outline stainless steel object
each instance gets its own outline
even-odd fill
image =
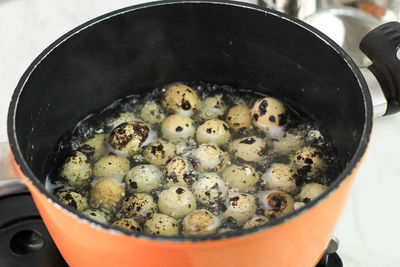
[[[386,98],[383,93],[381,86],[376,78],[372,72],[367,68],[361,68],[361,71],[365,79],[370,90],[371,95],[373,104],[373,110],[375,119],[377,117],[383,116],[386,113],[388,104]]]
[[[366,67],[372,63],[361,51],[358,46],[364,36],[373,29],[381,24],[380,20],[353,8],[345,7],[338,8],[329,8],[321,10],[311,15],[303,20],[323,32],[342,47],[352,58],[359,67]]]
[[[302,19],[317,12],[318,11],[327,8],[350,7],[372,16],[383,21],[398,20],[400,17],[400,0],[258,0],[258,4],[264,6],[271,8]]]
[[[373,74],[366,68],[373,63],[359,50],[359,45],[363,37],[373,29],[387,21],[400,19],[400,0],[258,0],[258,4],[281,11],[285,13],[299,18],[310,24],[324,33],[341,46],[352,58],[361,69],[363,75],[370,89],[374,107],[374,117],[383,116],[386,112],[388,104],[379,83]],[[400,61],[400,43],[395,55]]]

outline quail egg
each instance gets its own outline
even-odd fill
[[[161,106],[158,105],[158,104],[153,101],[149,101],[144,104],[144,105],[140,111],[140,116],[144,121],[155,124],[156,123],[160,123],[165,119],[166,115]]]
[[[304,139],[300,136],[302,135],[298,134],[286,133],[284,137],[280,139],[273,142],[273,149],[274,153],[277,153],[283,155],[287,155],[299,149],[304,146]]]
[[[304,147],[296,152],[292,158],[292,161],[295,166],[299,169],[299,174],[304,174],[308,176],[314,175],[316,174],[324,168],[325,164],[325,163],[322,152],[318,149],[313,147]]]
[[[257,207],[255,199],[253,195],[242,193],[235,193],[230,195],[227,199],[225,204],[226,208],[222,215],[226,218],[233,218],[238,226],[241,226],[249,219],[255,214]]]
[[[140,152],[142,146],[146,145],[153,141],[155,137],[155,132],[151,131],[150,127],[146,124],[142,122],[136,121],[124,123],[116,127],[111,133],[109,139],[109,144],[112,151],[116,154],[121,156],[130,157]]]
[[[90,206],[96,208],[103,210],[110,211],[115,211],[118,206],[120,201],[125,194],[125,185],[117,178],[102,178],[92,182],[92,187],[90,191]]]
[[[262,176],[261,178],[265,185],[270,189],[277,189],[288,193],[293,192],[296,188],[296,180],[298,176],[297,170],[286,164],[273,164]]]
[[[188,139],[189,137],[193,137],[195,133],[195,125],[193,121],[190,117],[180,114],[174,114],[169,116],[162,122],[161,129],[163,136],[164,137],[169,140],[179,140]]]
[[[201,109],[199,115],[200,118],[208,120],[209,119],[216,118],[224,114],[226,110],[226,106],[222,100],[222,95],[217,95],[213,97],[208,97],[201,102]]]
[[[189,182],[190,183],[191,183],[192,177],[192,166],[189,162],[189,161],[182,157],[177,157],[169,161],[164,170],[164,182],[165,186],[169,187],[172,186],[187,186]]]
[[[218,119],[211,119],[206,121],[201,125],[197,128],[196,135],[196,139],[200,144],[205,143],[210,143],[218,145],[222,145],[228,142],[231,136],[228,125],[223,121]]]
[[[161,212],[172,217],[176,219],[181,219],[187,214],[191,212],[196,209],[196,200],[192,192],[186,187],[177,186],[173,186],[161,192],[158,197],[158,207]]]
[[[253,119],[253,124],[260,129],[268,131],[272,128],[277,126],[281,126],[285,125],[287,120],[286,117],[286,111],[282,103],[276,99],[270,97],[266,97],[256,101],[251,111],[251,115]]]
[[[200,172],[211,172],[213,171],[218,172],[223,170],[230,162],[229,156],[227,152],[222,151],[219,147],[215,145],[206,144],[202,144],[196,149],[192,150],[191,155],[192,159],[195,161],[196,167]]]
[[[215,216],[209,211],[202,209],[204,210],[196,210],[189,214],[185,216],[182,222],[182,233],[185,235],[203,235],[215,233],[218,229],[221,224],[221,221],[219,217]]]
[[[156,213],[158,214],[153,214],[150,219],[147,220],[144,225],[144,231],[147,233],[166,236],[174,236],[179,234],[179,224],[177,220],[167,215]]]
[[[251,117],[249,108],[245,105],[244,104],[240,104],[233,107],[229,110],[226,116],[226,122],[228,123],[230,130],[231,128],[234,132],[243,131],[250,129],[251,125]]]
[[[260,226],[265,224],[269,221],[267,217],[263,216],[255,216],[249,220],[244,224],[243,229],[248,229]]]
[[[153,190],[159,188],[161,185],[161,180],[162,174],[160,170],[156,166],[148,164],[142,164],[134,167],[129,171],[127,173],[125,177],[125,182],[127,186],[128,191],[133,192],[138,192],[149,193]]]
[[[234,140],[229,146],[229,150],[235,157],[245,161],[252,162],[259,162],[266,159],[269,151],[269,146],[266,141],[258,137],[254,136],[249,136],[251,137],[246,137]]]
[[[224,180],[230,188],[236,189],[240,192],[249,192],[255,189],[256,183],[259,181],[260,175],[252,166],[245,164],[241,165],[230,165],[223,171],[222,176]]]
[[[137,120],[136,116],[132,113],[128,112],[123,112],[114,117],[107,122],[107,128],[112,129],[113,129],[122,124],[128,122],[137,121]]]
[[[103,157],[96,162],[94,166],[93,171],[94,176],[98,178],[107,177],[123,176],[130,168],[130,163],[128,159],[114,155],[108,155]]]
[[[152,143],[145,148],[144,151],[143,156],[145,160],[146,161],[151,164],[158,166],[162,166],[164,165],[175,156],[176,150],[176,146],[173,144],[169,142],[162,140],[160,140],[160,141]]]
[[[200,107],[200,102],[199,98],[194,90],[190,87],[186,85],[182,84],[175,84],[170,86],[164,94],[162,101],[162,105],[170,111],[174,112],[178,112],[184,115],[189,116],[196,112]]]
[[[294,200],[290,195],[285,192],[277,190],[267,190],[269,191],[259,192],[257,195],[260,205],[264,210],[264,215],[270,218],[275,218],[280,217],[294,210]]]
[[[124,216],[128,218],[133,218],[139,221],[150,217],[153,213],[157,212],[157,205],[152,196],[148,194],[141,193],[137,193],[132,196],[126,198],[122,201],[121,210]]]
[[[218,174],[214,173],[206,173],[199,177],[199,180],[193,183],[192,187],[193,193],[196,197],[198,201],[204,205],[213,205],[224,200],[227,196],[228,188],[224,182],[219,176]]]
[[[139,223],[132,219],[128,218],[123,218],[113,222],[113,224],[111,225],[127,230],[137,232],[141,232],[142,230],[142,229]]]
[[[110,219],[110,215],[108,213],[97,209],[90,208],[83,211],[82,214],[89,218],[94,220],[100,223],[106,224],[108,223]]]
[[[315,183],[307,183],[309,184],[305,184],[302,186],[300,194],[298,195],[298,199],[305,202],[305,203],[309,202],[313,200],[323,193],[327,188],[327,186],[321,184]]]
[[[107,134],[96,134],[85,142],[84,143],[82,149],[89,150],[87,151],[93,153],[93,159],[96,160],[100,159],[102,157],[107,154],[108,150],[106,145],[107,141]]]
[[[74,208],[80,211],[82,211],[89,207],[86,198],[79,193],[74,191],[70,189],[71,190],[61,190],[57,193],[57,197],[65,204]]]
[[[60,176],[66,180],[68,184],[74,187],[79,187],[84,185],[88,183],[92,174],[92,169],[90,164],[86,156],[81,152],[75,150],[65,161],[62,167],[61,166]]]

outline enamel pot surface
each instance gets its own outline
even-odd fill
[[[321,33],[306,24],[277,12],[248,4],[220,1],[172,1],[149,3],[120,10],[95,19],[71,31],[52,44],[33,62],[21,79],[14,93],[9,111],[8,130],[10,144],[16,164],[31,192],[40,213],[61,254],[70,266],[206,266],[312,266],[316,264],[326,248],[342,211],[357,169],[366,150],[372,127],[372,107],[370,94],[361,72],[345,52]],[[205,81],[249,89],[280,98],[309,114],[331,137],[339,155],[342,172],[323,195],[299,210],[259,228],[221,235],[167,238],[127,232],[87,219],[62,203],[45,189],[44,182],[58,148],[57,144],[71,132],[76,124],[88,114],[98,111],[109,103],[121,97],[144,92],[177,81]]]

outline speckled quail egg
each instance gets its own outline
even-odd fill
[[[127,230],[137,232],[141,232],[142,230],[142,229],[139,223],[132,219],[128,218],[123,218],[113,222],[113,224],[111,225]]]
[[[313,200],[323,193],[327,188],[327,186],[325,185],[320,184],[316,183],[307,183],[309,184],[305,184],[302,186],[300,194],[298,195],[298,199],[305,202],[305,203],[309,202]]]
[[[324,168],[325,164],[325,163],[322,152],[318,149],[313,147],[304,147],[296,152],[292,158],[292,161],[295,166],[299,169],[299,174],[304,174],[309,176],[317,174],[320,171]]]
[[[192,179],[192,172],[193,168],[189,161],[182,157],[177,157],[169,161],[164,170],[164,185],[168,187],[173,186],[186,186],[191,183]]]
[[[258,162],[266,159],[269,151],[269,144],[264,140],[258,137],[254,136],[245,137],[232,141],[229,147],[229,151],[237,158],[250,162]]]
[[[249,108],[245,105],[244,104],[240,104],[240,105],[233,106],[228,112],[226,116],[226,121],[228,124],[230,129],[231,129],[235,132],[248,130],[251,126],[251,116]]]
[[[221,220],[219,217],[215,216],[209,211],[203,209],[201,210],[196,210],[189,214],[185,216],[182,222],[182,233],[185,235],[203,235],[215,233],[218,229],[221,224]]]
[[[124,216],[128,218],[133,218],[139,221],[150,217],[153,213],[157,212],[157,205],[152,196],[148,194],[141,193],[137,193],[132,196],[125,198],[122,202],[121,206],[121,210]]]
[[[200,144],[203,143],[210,143],[218,145],[222,145],[228,142],[231,136],[228,125],[223,121],[218,119],[211,119],[206,121],[201,125],[197,128],[196,135],[196,139]]]
[[[114,117],[107,122],[107,126],[109,129],[113,129],[121,124],[126,122],[137,121],[137,117],[132,113],[128,112],[123,112]]]
[[[199,115],[200,118],[205,119],[209,119],[216,118],[224,114],[226,110],[226,106],[223,101],[222,99],[222,95],[217,95],[212,97],[208,97],[202,101],[201,102],[201,109]]]
[[[68,184],[74,187],[79,187],[84,185],[88,183],[92,174],[92,168],[86,156],[81,152],[75,150],[65,161],[62,167],[61,166],[60,176],[66,180]]]
[[[89,218],[94,220],[100,223],[106,224],[108,223],[110,219],[110,215],[108,213],[97,209],[90,208],[83,211],[82,214]]]
[[[177,186],[173,186],[161,192],[158,197],[158,207],[161,212],[170,216],[176,219],[181,219],[187,214],[191,212],[196,209],[196,200],[192,192],[186,187]]]
[[[261,178],[264,184],[270,189],[277,189],[288,193],[293,192],[296,188],[296,180],[298,176],[296,169],[286,164],[273,164],[262,176]]]
[[[125,177],[125,182],[127,186],[128,191],[133,192],[138,192],[149,193],[153,190],[159,188],[161,185],[161,180],[162,174],[160,170],[156,166],[149,164],[142,164],[134,167],[128,171]]]
[[[232,165],[227,167],[222,173],[222,177],[226,183],[229,187],[237,190],[240,192],[248,192],[253,191],[255,187],[257,182],[259,181],[260,175],[252,166],[245,164],[241,165]]]
[[[193,121],[190,117],[180,114],[174,114],[169,116],[162,122],[161,129],[164,138],[165,138],[169,140],[179,140],[188,139],[189,137],[193,137],[195,133],[195,125]]]
[[[272,143],[273,147],[273,152],[276,153],[283,155],[288,155],[304,146],[304,140],[300,134],[295,134],[286,132],[283,138],[276,140]]]
[[[124,176],[130,168],[130,163],[128,159],[114,155],[108,155],[103,157],[95,163],[93,170],[93,172],[94,176],[98,178],[107,177]]]
[[[109,143],[111,151],[116,154],[121,156],[130,157],[140,152],[141,151],[141,147],[146,145],[153,141],[154,141],[156,133],[152,131],[148,125],[142,122],[136,121],[124,123],[116,127],[111,133],[109,139]]]
[[[264,215],[270,218],[275,218],[280,217],[294,210],[294,199],[290,195],[285,192],[277,190],[270,190],[266,191],[260,192],[257,195],[261,208],[264,209]]]
[[[179,234],[179,224],[177,220],[167,215],[156,213],[158,214],[153,214],[150,219],[147,220],[144,225],[144,231],[147,233],[166,236],[174,236]]]
[[[224,200],[227,196],[228,188],[223,180],[219,176],[218,174],[214,173],[206,173],[201,175],[197,181],[193,183],[192,188],[193,193],[196,197],[199,202],[205,205],[213,205]]]
[[[90,191],[90,206],[94,208],[98,208],[102,210],[111,211],[115,211],[118,206],[120,201],[125,194],[125,185],[121,181],[121,179],[117,178],[102,178],[92,182],[92,187]]]
[[[267,223],[269,221],[267,217],[263,216],[255,216],[249,220],[244,224],[243,229],[248,229],[263,225]]]
[[[144,105],[140,111],[140,117],[145,121],[151,123],[160,123],[165,119],[166,115],[161,106],[156,103],[153,101],[149,101],[144,104]]]
[[[300,134],[294,134],[286,132],[284,137],[280,139],[273,142],[273,152],[276,153],[283,155],[287,155],[299,149],[304,146],[304,140]]]
[[[222,215],[226,218],[233,218],[238,226],[241,226],[249,219],[255,214],[257,207],[255,199],[253,195],[242,193],[235,193],[230,195],[227,199],[225,204],[226,208]]]
[[[93,159],[96,160],[100,159],[102,157],[107,154],[108,150],[106,144],[108,135],[106,134],[96,134],[91,138],[89,139],[83,144],[82,149],[86,150],[89,152],[93,153]]]
[[[285,108],[282,103],[278,100],[274,98],[269,97],[265,97],[256,101],[251,111],[251,115],[253,119],[253,124],[260,129],[267,131],[274,127],[281,126],[285,125],[287,121]]]
[[[173,143],[162,140],[152,143],[145,148],[144,151],[143,156],[146,162],[158,166],[162,166],[164,165],[175,156],[176,151],[176,147]]]
[[[195,161],[197,169],[202,172],[211,172],[213,171],[218,172],[223,170],[226,166],[226,165],[230,164],[230,159],[228,154],[215,145],[206,144],[202,144],[196,149],[192,150],[191,155],[192,159]]]
[[[167,90],[164,94],[162,101],[162,105],[170,111],[174,112],[178,112],[185,115],[190,116],[200,108],[200,101],[198,96],[194,90],[190,87],[186,85],[182,84],[172,84]]]
[[[79,193],[74,191],[70,189],[71,190],[61,190],[57,193],[57,197],[65,204],[78,210],[82,211],[89,207],[88,206],[87,199]]]

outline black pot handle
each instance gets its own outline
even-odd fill
[[[378,80],[381,86],[388,103],[387,111],[385,115],[388,115],[400,112],[400,22],[390,22],[379,26],[367,34],[362,40],[360,44],[360,49],[370,58],[373,63],[372,65],[368,67]]]

